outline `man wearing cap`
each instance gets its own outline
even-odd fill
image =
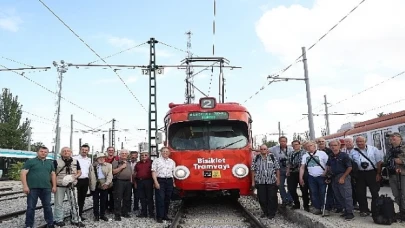
[[[72,158],[72,150],[68,147],[63,147],[61,150],[61,158],[54,161],[54,164],[56,172],[56,178],[57,188],[56,192],[54,196],[54,218],[56,226],[64,226],[64,214],[63,201],[68,190],[67,184],[77,185],[77,179],[81,174],[81,168],[79,162],[74,158]],[[85,225],[81,222],[80,218],[75,211],[72,215],[72,225],[75,225],[79,227],[84,227]],[[73,179],[71,183],[65,183],[64,178],[69,179],[69,177]],[[69,199],[69,193],[68,196],[69,203],[76,204],[73,199]]]
[[[392,192],[396,202],[400,207],[400,212],[398,218],[405,222],[405,143],[403,143],[401,134],[397,132],[390,134],[390,142],[392,146],[387,153],[386,157],[387,161],[386,160],[389,176],[389,181]]]
[[[137,189],[141,204],[141,213],[136,217],[147,217],[147,213],[149,210],[149,217],[154,218],[153,194],[153,187],[152,170],[151,172],[152,165],[152,161],[149,157],[149,153],[147,151],[143,151],[140,155],[140,161],[137,162],[134,168],[134,187]]]
[[[96,155],[97,162],[94,163],[90,168],[89,177],[90,185],[90,189],[92,193],[93,199],[93,207],[94,221],[99,221],[100,218],[105,221],[108,221],[108,219],[105,215],[106,207],[107,205],[108,189],[112,187],[112,164],[105,162],[105,159],[108,155],[105,153],[101,153]]]

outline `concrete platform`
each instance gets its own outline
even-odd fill
[[[358,211],[354,212],[355,217],[352,221],[347,221],[340,217],[340,214],[335,213],[331,213],[331,216],[324,217],[307,212],[302,209],[296,210],[292,210],[288,208],[280,209],[280,211],[285,217],[287,219],[299,224],[303,227],[314,228],[359,228],[382,227],[387,227],[387,226],[375,224],[370,216],[366,217],[360,217]],[[380,190],[380,194],[386,194],[392,198],[392,193],[390,187],[382,187]],[[401,223],[394,223],[389,227],[398,228],[405,228],[405,222]],[[371,206],[371,195],[368,191],[369,203]],[[399,211],[399,207],[395,204],[396,211]],[[300,189],[296,192],[301,195]]]

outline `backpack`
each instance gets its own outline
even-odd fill
[[[394,202],[391,198],[386,195],[382,195],[374,202],[374,209],[372,212],[372,216],[374,223],[384,225],[390,225],[396,221],[396,216],[394,206]]]

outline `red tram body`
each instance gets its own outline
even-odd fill
[[[176,165],[174,172],[176,186],[180,191],[180,197],[194,196],[202,194],[206,195],[227,193],[233,197],[237,198],[241,195],[250,195],[251,178],[250,171],[251,162],[252,124],[252,120],[250,115],[246,108],[237,103],[216,103],[215,98],[206,97],[200,99],[199,104],[169,104],[170,109],[167,113],[165,119],[165,132],[166,138],[165,145],[169,147],[171,151],[171,158],[175,161]]]

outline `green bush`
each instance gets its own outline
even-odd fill
[[[20,174],[24,164],[24,162],[18,162],[16,163],[11,165],[8,173],[8,177],[13,180],[20,181]]]

